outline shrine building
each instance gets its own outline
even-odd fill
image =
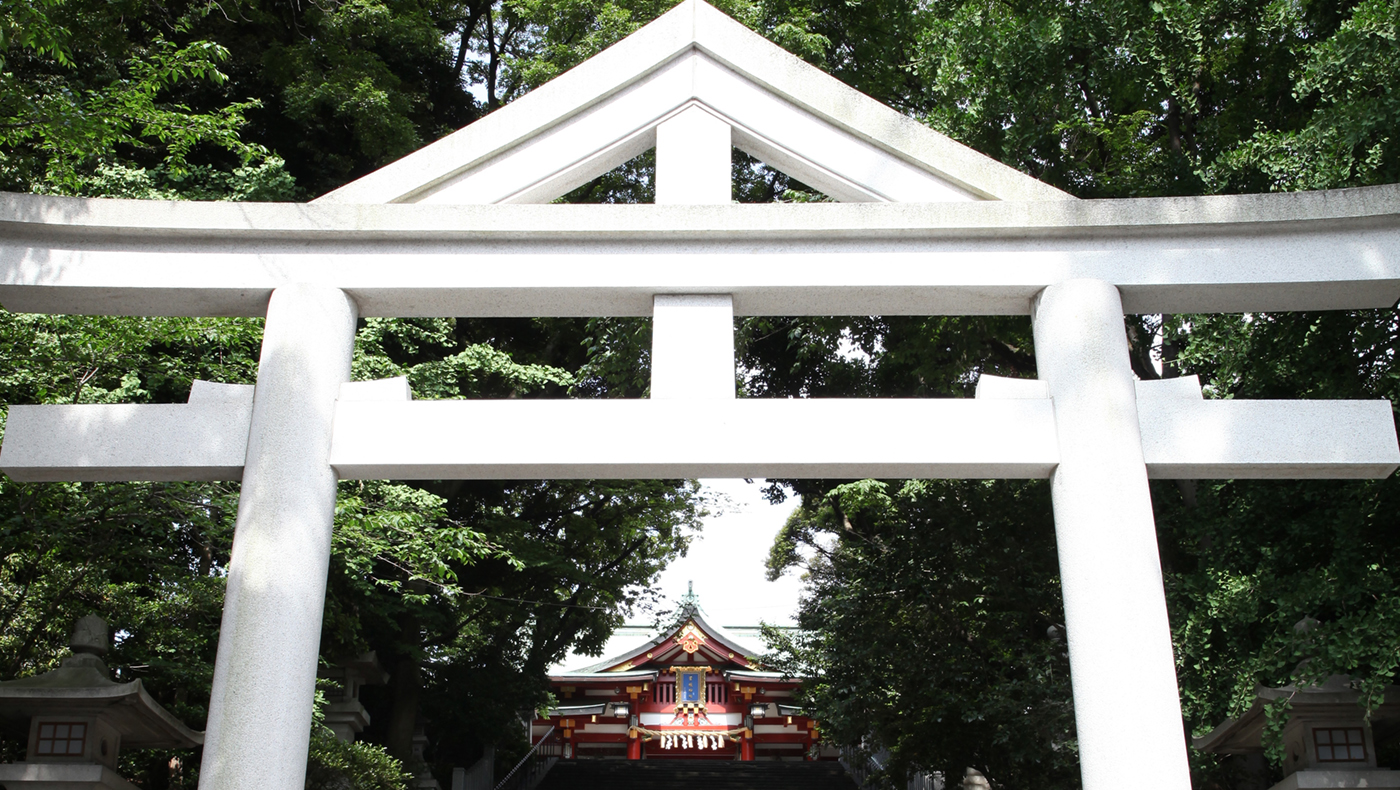
[[[691,598],[681,609],[680,623],[646,639],[647,628],[625,627],[618,636],[630,635],[639,640],[626,650],[589,666],[551,673],[550,684],[557,705],[547,711],[549,717],[535,719],[531,729],[532,743],[549,736],[551,726],[563,740],[563,759],[590,758],[631,759],[797,760],[838,759],[839,751],[822,743],[818,724],[792,698],[803,679],[764,669],[757,661],[757,651],[739,641],[736,632],[751,640],[758,637],[758,628],[726,629],[709,624]]]
[[[15,481],[242,481],[199,776],[201,790],[304,790],[338,480],[1045,479],[1050,484],[1082,786],[1087,790],[1191,790],[1191,774],[1149,480],[1387,479],[1400,465],[1391,401],[1210,399],[1196,376],[1139,381],[1130,366],[1125,315],[1391,309],[1400,297],[1400,185],[1279,194],[1080,200],[977,152],[854,90],[701,0],[684,0],[625,39],[476,122],[308,204],[122,200],[0,193],[0,301],[8,311],[72,315],[243,316],[265,319],[256,383],[195,382],[187,402],[9,405],[0,470]],[[665,634],[553,679],[556,698],[530,765],[555,767],[555,756],[821,759],[829,756],[817,726],[790,705],[799,680],[765,672],[733,635],[708,624],[696,608]],[[973,398],[737,398],[735,318],[831,316],[1026,316],[1033,336],[1037,378],[979,376]],[[356,328],[361,318],[450,317],[652,319],[648,398],[414,399],[407,377],[352,381]],[[1321,701],[1295,724],[1298,746],[1316,751],[1295,773],[1370,770],[1375,737]],[[653,205],[553,205],[552,201],[650,150],[656,163]],[[840,202],[734,205],[732,169],[735,148]],[[25,707],[35,756],[99,757],[106,707],[54,722]],[[564,760],[562,773],[663,773],[679,764]],[[1252,719],[1220,732],[1218,749],[1253,750]],[[355,733],[354,682],[346,675],[342,734]],[[680,426],[704,426],[681,441],[661,441]],[[827,424],[861,425],[861,431],[811,431]],[[782,769],[818,775],[831,764]]]

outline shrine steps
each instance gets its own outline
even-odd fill
[[[559,761],[543,778],[534,790],[655,790],[667,787],[702,787],[706,790],[856,790],[855,782],[840,764],[834,761],[799,762],[656,759],[637,761],[593,759]]]

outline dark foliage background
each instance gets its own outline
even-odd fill
[[[1085,198],[1206,194],[1360,186],[1400,181],[1400,2],[1289,0],[993,0],[724,0],[722,10],[844,82],[1003,162]],[[672,3],[600,0],[173,0],[12,0],[0,6],[0,188],[44,193],[167,199],[304,200],[328,191],[500,107],[664,13]],[[800,637],[775,636],[774,663],[815,673],[807,696],[834,740],[890,748],[894,771],[980,769],[998,786],[1076,787],[1075,750],[1048,497],[1040,482],[775,481],[770,496],[799,496],[801,505],[773,548],[770,569],[808,573]],[[570,647],[599,648],[612,628],[647,602],[647,584],[692,536],[705,503],[688,482],[518,482],[503,484],[346,484],[342,490],[323,649],[327,662],[375,649],[392,680],[365,693],[376,724],[364,735],[402,759],[421,725],[439,778],[497,741],[503,763],[519,745],[518,712],[545,701],[544,667]],[[1187,729],[1198,734],[1247,703],[1254,687],[1347,672],[1376,700],[1400,663],[1395,481],[1153,483]],[[237,487],[228,485],[22,485],[0,480],[0,665],[8,678],[53,667],[74,617],[95,610],[118,629],[111,660],[120,678],[141,677],[161,701],[197,727],[204,715]],[[769,317],[738,322],[742,394],[749,397],[966,397],[979,374],[1035,375],[1027,321],[980,317]],[[355,377],[407,375],[423,397],[641,397],[647,388],[649,323],[637,320],[439,320],[362,321]],[[1199,374],[1209,397],[1396,398],[1396,314],[1388,310],[1295,314],[1133,316],[1126,321],[1139,377]],[[261,334],[259,321],[53,317],[0,313],[0,402],[181,402],[193,378],[251,383]],[[647,154],[565,197],[576,202],[650,201],[654,163]],[[736,201],[819,200],[824,197],[747,157],[735,155]],[[123,772],[145,788],[194,787],[198,755],[131,755]],[[373,755],[345,755],[322,743],[321,765],[355,766],[362,786],[393,780]],[[1198,788],[1237,787],[1237,768],[1210,755],[1193,754]],[[1320,621],[1304,640],[1292,627],[1305,616]],[[863,430],[861,425],[811,425],[818,432]]]

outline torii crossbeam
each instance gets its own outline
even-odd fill
[[[875,478],[1051,478],[1060,460],[1053,405],[1040,381],[982,378],[977,399],[899,400],[501,400],[411,401],[405,379],[342,384],[336,404],[329,460],[339,479],[644,479],[688,477]],[[1194,377],[1136,383],[1137,410],[1147,477],[1162,479],[1292,478],[1374,478],[1388,475],[1400,460],[1390,431],[1391,409],[1386,401],[1206,401]],[[197,382],[187,405],[11,406],[3,463],[5,473],[20,481],[241,480],[255,387],[230,385],[224,397],[208,382]],[[860,426],[858,430],[813,433],[812,425]],[[703,431],[681,431],[679,426],[705,426]]]
[[[1391,404],[1385,401],[1205,401],[1194,378],[1138,383],[1130,371],[1123,314],[1392,307],[1400,296],[1400,186],[1299,194],[1081,202],[978,155],[830,79],[697,0],[688,0],[626,41],[481,121],[312,204],[198,204],[0,195],[0,303],[13,310],[118,315],[266,315],[256,387],[198,383],[185,405],[11,406],[0,465],[15,480],[243,480],[200,782],[204,790],[298,790],[302,788],[337,478],[955,477],[1051,479],[1084,788],[1188,790],[1189,778],[1148,478],[1381,478],[1400,465]],[[736,400],[732,328],[735,315],[1031,314],[1040,380],[981,379],[974,400]],[[360,316],[654,316],[651,399],[624,401],[412,401],[405,380],[348,383],[355,320]],[[850,204],[728,206],[730,147],[738,147]],[[546,202],[655,145],[658,206],[508,205]],[[813,437],[811,423],[861,426]]]

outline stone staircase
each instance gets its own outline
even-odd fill
[[[834,761],[803,762],[696,760],[641,760],[560,760],[542,779],[534,790],[660,790],[685,788],[711,790],[856,790],[856,784],[841,765]]]

